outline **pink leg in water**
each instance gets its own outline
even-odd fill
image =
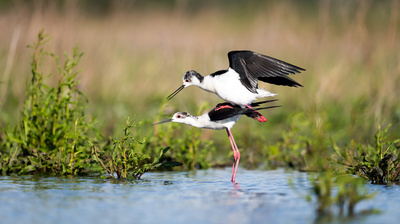
[[[231,135],[228,129],[226,129],[228,134],[228,137],[230,141],[234,156],[233,166],[232,167],[232,171],[231,182],[235,183],[234,182],[234,174],[236,165],[236,161],[237,155],[235,147],[233,142],[232,141],[231,137],[230,137]]]
[[[236,174],[240,158],[240,153],[233,137],[232,133],[229,129],[225,129],[227,130],[228,137],[230,141],[234,155],[234,160],[232,169],[232,173],[231,182],[234,183],[235,183]]]
[[[258,115],[260,117],[257,117],[257,120],[260,122],[266,122],[267,120],[263,115],[256,111],[255,111]],[[250,108],[248,109],[253,109],[250,105],[246,105],[246,107]]]

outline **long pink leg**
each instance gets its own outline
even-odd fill
[[[231,131],[230,133],[229,129],[226,129],[228,136],[233,152],[234,156],[234,160],[232,170],[232,174],[231,181],[233,182],[234,173],[236,161],[236,151],[234,145],[230,136],[231,136]]]
[[[257,117],[257,120],[260,122],[266,122],[267,120],[263,115],[256,111],[255,111],[258,115],[260,117]],[[246,107],[250,108],[248,109],[253,109],[250,105],[246,105]]]
[[[234,160],[232,169],[232,173],[231,182],[234,183],[235,183],[235,180],[238,166],[240,158],[240,153],[233,137],[232,133],[229,129],[225,129],[227,130],[228,137],[230,141],[234,155]]]
[[[240,158],[240,153],[234,139],[232,134],[230,130],[230,132],[231,136],[233,144],[234,144],[236,151],[236,159],[235,170],[233,179],[233,183],[235,183],[235,180],[238,167]]]

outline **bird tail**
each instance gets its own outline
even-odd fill
[[[270,109],[278,107],[282,107],[281,106],[277,106],[259,107],[264,104],[274,102],[279,100],[277,99],[273,99],[275,100],[262,101],[254,103],[253,103],[244,111],[244,115],[248,116],[248,117],[252,118],[261,122],[266,122],[267,120],[263,115],[258,112],[260,110]]]
[[[280,99],[275,99],[273,100],[262,101],[258,102],[254,102],[249,105],[252,107],[257,107],[263,104],[277,101]]]
[[[258,108],[254,108],[257,110],[270,109],[279,107],[283,107],[279,105],[277,106],[273,106]]]
[[[258,98],[273,97],[277,95],[279,94],[269,92],[269,91],[264,90],[266,89],[257,89],[258,94],[257,97]]]

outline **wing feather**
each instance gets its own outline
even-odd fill
[[[250,51],[232,51],[228,53],[229,62],[229,66],[233,69],[239,74],[242,84],[252,92],[256,92],[258,85],[258,80],[272,84],[290,86],[297,87],[302,85],[297,82],[289,77],[287,76],[291,74],[301,73],[301,71],[305,71],[305,69],[291,64],[278,59],[257,53]]]

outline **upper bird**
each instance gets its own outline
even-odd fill
[[[298,73],[306,70],[299,67],[277,59],[251,51],[232,51],[228,53],[229,63],[229,68],[226,70],[220,70],[204,77],[193,70],[187,71],[183,76],[183,85],[167,97],[168,101],[176,95],[184,88],[192,85],[197,86],[204,90],[217,94],[222,99],[233,104],[245,107],[251,108],[249,105],[258,98],[268,97],[277,95],[262,89],[258,89],[258,80],[272,84],[294,87],[303,86],[291,78],[287,75]],[[266,119],[262,117],[259,121],[265,121]]]

